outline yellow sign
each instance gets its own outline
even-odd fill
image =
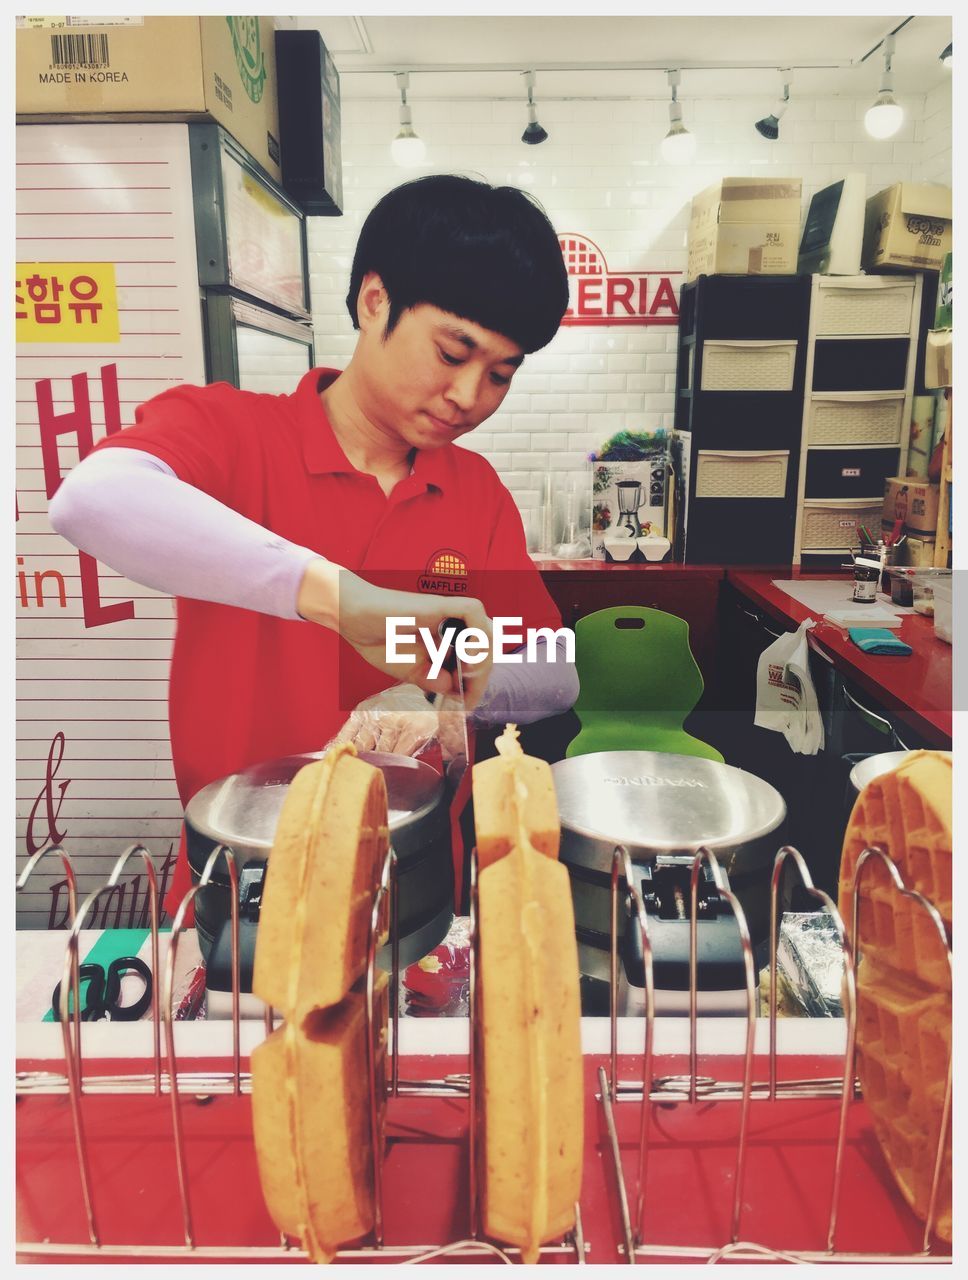
[[[62,263],[27,262],[17,264],[16,287],[16,342],[21,343],[120,343],[120,329],[114,264],[109,262],[83,263]]]

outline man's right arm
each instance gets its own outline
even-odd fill
[[[169,594],[215,602],[297,620],[297,597],[307,566],[319,554],[277,536],[201,490],[179,479],[169,465],[148,452],[123,447],[97,451],[73,469],[50,502],[49,515],[52,527],[66,539],[131,580]]]
[[[313,550],[286,540],[180,478],[168,464],[149,452],[126,447],[97,450],[71,471],[51,501],[48,514],[55,532],[127,578],[164,593],[243,608],[295,621],[303,620],[335,630],[373,666],[431,692],[451,692],[452,679],[445,671],[431,680],[429,658],[404,668],[386,661],[385,620],[389,615],[414,616],[416,626],[434,627],[451,614],[490,633],[490,621],[479,601],[380,589]],[[468,707],[474,707],[485,689],[490,661],[477,668],[467,690]]]

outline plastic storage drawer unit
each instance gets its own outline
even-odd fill
[[[774,391],[787,392],[793,389],[797,347],[797,341],[706,340],[703,345],[701,387],[702,391]]]
[[[896,474],[900,454],[898,449],[816,448],[808,451],[806,465],[805,496],[809,498],[868,498],[883,491],[885,478]]]
[[[880,524],[881,500],[862,502],[852,499],[824,499],[804,501],[800,542],[804,551],[841,551],[847,553],[858,545],[859,537],[858,530],[861,525],[869,527]]]
[[[699,450],[695,497],[700,498],[783,498],[786,490],[790,451],[721,451]]]
[[[909,335],[914,292],[914,281],[887,282],[877,277],[844,285],[823,282],[817,292],[816,335],[821,336],[840,336]]]
[[[899,445],[901,440],[905,400],[903,392],[844,392],[837,395],[812,395],[808,405],[807,445],[812,446],[849,445]]]

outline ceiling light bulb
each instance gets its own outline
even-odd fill
[[[689,162],[694,156],[696,149],[696,137],[679,122],[671,126],[669,131],[662,141],[661,146],[661,153],[663,158],[667,163],[676,164],[684,164]]]
[[[529,107],[529,122],[520,138],[525,144],[536,145],[546,140],[549,136],[546,130],[541,126],[536,117],[536,108],[532,103]]]
[[[673,96],[669,106],[670,129],[662,141],[660,150],[663,158],[669,164],[683,164],[689,162],[694,156],[696,148],[696,137],[682,124],[682,107],[675,97],[678,80],[678,73],[669,73]],[[676,78],[672,79],[673,74]]]
[[[868,110],[865,116],[865,127],[871,137],[882,140],[891,138],[898,132],[903,122],[904,116],[903,108],[898,104],[891,90],[882,90],[878,95],[876,101]]]
[[[879,91],[874,103],[868,110],[865,116],[865,126],[869,135],[880,140],[891,138],[899,131],[904,118],[904,111],[894,96],[893,87],[892,61],[895,45],[895,37],[890,33],[883,41],[884,68]]]
[[[533,97],[536,78],[535,71],[524,72],[528,96],[528,110],[529,122],[521,136],[521,141],[530,145],[536,145],[545,141],[549,136],[547,132],[540,124],[537,119],[537,111]]]
[[[391,144],[391,155],[394,162],[401,167],[413,167],[422,163],[426,156],[426,146],[422,139],[417,136],[410,126],[403,126]]]
[[[787,69],[782,72],[784,78],[782,92],[774,105],[771,113],[755,123],[754,127],[760,135],[774,142],[779,138],[779,123],[789,104],[790,71]]]
[[[398,133],[391,143],[391,155],[394,162],[401,167],[413,167],[422,163],[426,155],[426,145],[415,133],[412,126],[411,110],[407,102],[407,93],[409,86],[409,72],[394,73],[400,94],[399,127]]]
[[[681,79],[679,69],[669,69],[666,74],[671,93],[669,108],[670,127],[660,146],[661,154],[666,163],[677,164],[688,163],[694,156],[696,148],[696,137],[682,124],[682,108],[677,99],[677,89]]]

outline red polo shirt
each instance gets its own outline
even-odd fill
[[[136,409],[136,425],[108,438],[98,447],[130,447],[150,452],[168,464],[177,476],[289,541],[302,545],[378,584],[409,590],[447,591],[481,597],[489,615],[523,616],[525,626],[560,626],[559,615],[527,553],[520,516],[509,493],[485,458],[453,445],[417,453],[411,473],[386,496],[373,476],[354,469],[336,440],[319,395],[339,371],[316,368],[305,375],[292,395],[257,394],[220,383],[200,388],[184,386],[163,393]],[[320,749],[338,731],[355,703],[395,681],[369,666],[337,634],[318,625],[192,599],[178,598],[176,632],[170,672],[169,719],[175,777],[183,806],[205,784],[266,759]],[[189,885],[183,847],[168,903],[177,900]]]

